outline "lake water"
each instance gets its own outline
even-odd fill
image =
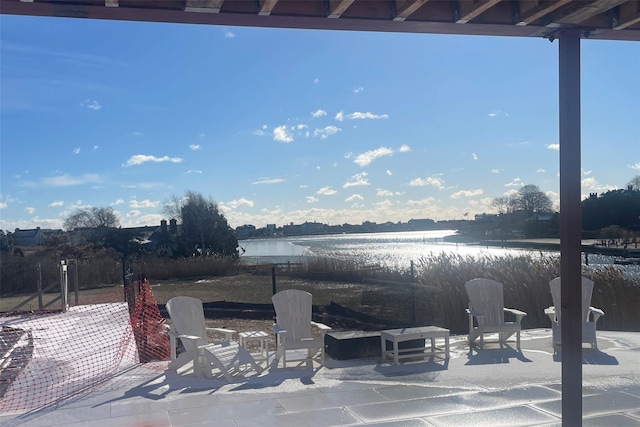
[[[424,255],[444,253],[453,253],[465,256],[479,257],[484,256],[500,256],[522,254],[558,254],[558,252],[536,251],[521,249],[490,247],[474,245],[458,244],[444,241],[444,237],[456,234],[456,230],[433,230],[427,231],[344,234],[328,235],[296,236],[276,238],[239,240],[241,259],[244,263],[261,264],[265,263],[304,262],[311,257],[323,257],[353,260],[364,266],[382,266],[400,269],[409,269],[412,261],[416,262]],[[595,267],[613,264],[614,258],[609,256],[589,255],[589,265]],[[619,266],[622,270],[635,276],[640,275],[640,266]]]
[[[460,244],[445,242],[444,237],[456,234],[455,230],[434,230],[425,231],[323,235],[241,240],[238,244],[246,251],[240,256],[244,263],[252,263],[304,262],[306,257],[324,257],[355,260],[364,265],[377,265],[405,269],[425,255],[443,253],[454,253],[465,256],[480,256],[484,255],[501,256],[509,254],[531,252],[523,250]],[[539,254],[540,250],[533,253]]]

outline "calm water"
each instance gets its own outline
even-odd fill
[[[301,236],[265,239],[255,239],[239,241],[240,246],[246,251],[241,256],[243,261],[249,263],[278,262],[304,262],[305,257],[326,257],[342,259],[352,259],[364,265],[377,265],[398,268],[409,268],[411,261],[417,261],[424,255],[443,253],[454,253],[466,256],[480,256],[484,255],[501,256],[508,254],[531,252],[522,250],[475,246],[445,242],[443,237],[455,234],[455,230],[435,230],[430,231],[348,234],[312,236]]]
[[[416,262],[424,255],[444,253],[453,253],[465,256],[500,256],[520,254],[559,254],[555,252],[546,252],[516,249],[508,249],[451,243],[444,241],[444,237],[455,234],[455,230],[436,230],[430,231],[348,234],[312,236],[299,236],[278,238],[242,240],[238,242],[245,251],[241,256],[242,261],[248,263],[264,263],[303,262],[310,257],[324,257],[354,260],[364,266],[382,266],[401,269],[409,269],[412,261]],[[589,255],[589,264],[593,269],[613,264],[614,257]],[[640,266],[615,266],[628,274],[635,277],[640,276]]]

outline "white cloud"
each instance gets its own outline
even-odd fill
[[[198,136],[199,138],[203,138],[207,135],[204,133],[199,133]]]
[[[344,200],[347,202],[352,202],[358,200],[365,200],[363,199],[365,198],[358,194],[354,194]]]
[[[327,114],[325,110],[319,109],[312,113],[312,117],[315,118],[321,117],[326,115]]]
[[[28,214],[33,215],[31,214],[35,213],[36,209],[33,207],[26,207],[25,210]]]
[[[329,196],[334,195],[338,192],[337,191],[328,186],[327,186],[320,189],[316,192],[316,194],[320,195]]]
[[[201,149],[201,145],[199,144],[193,144],[189,145],[189,148],[194,151],[200,150]]]
[[[233,200],[225,204],[228,206],[234,209],[243,206],[253,207],[254,203],[254,202],[245,198],[241,198],[239,199]]]
[[[505,117],[509,117],[509,115],[507,112],[503,112],[499,110],[495,111],[493,111],[487,115],[492,118],[499,116],[497,115],[504,115]]]
[[[483,194],[483,190],[481,189],[478,189],[474,190],[462,190],[454,193],[449,196],[453,199],[459,199],[465,197],[469,197],[478,196]]]
[[[64,205],[64,201],[54,201],[47,206],[52,207],[60,207]]]
[[[474,153],[471,154],[471,155],[473,159],[473,160],[477,160],[478,158],[478,156]]]
[[[319,79],[317,78],[316,77],[313,81],[314,85],[315,84],[319,83]]]
[[[356,112],[345,115],[342,111],[336,115],[335,119],[339,121],[343,121],[345,119],[353,120],[366,119],[387,119],[389,116],[386,114],[376,114],[369,112]]]
[[[368,174],[365,172],[363,172],[352,176],[349,181],[346,182],[343,186],[343,188],[347,188],[355,186],[365,186],[370,185],[366,177]]]
[[[387,170],[386,173],[388,176],[392,176],[393,174],[393,172],[389,170]]]
[[[341,131],[341,129],[335,126],[331,125],[329,125],[322,129],[315,129],[314,132],[314,136],[320,136],[321,139],[325,139],[329,136]]]
[[[582,189],[594,192],[602,192],[606,191],[615,190],[619,187],[599,183],[594,177],[587,177],[589,178],[582,179],[581,183]]]
[[[353,89],[354,94],[355,92],[356,94],[361,92],[365,90],[364,89],[362,86],[360,86]]]
[[[284,182],[285,180],[281,178],[261,178],[251,183],[253,185],[272,184],[276,184]]]
[[[308,128],[308,125],[304,124],[299,124],[295,126],[295,129],[300,130]]]
[[[152,201],[147,199],[139,201],[135,199],[129,201],[129,207],[132,208],[136,209],[145,208],[153,208],[157,207],[160,203],[159,201]]]
[[[493,169],[492,168],[491,173],[498,174],[501,172],[499,169]]]
[[[377,189],[376,195],[380,197],[388,197],[393,196],[393,192],[383,189]]]
[[[538,168],[536,172],[539,173],[545,173],[546,171],[545,169],[541,168],[539,170]]]
[[[404,144],[399,148],[399,152],[401,153],[410,152],[411,150],[410,146]]]
[[[140,215],[141,213],[141,211],[137,210],[131,210],[125,215],[130,218],[132,217],[136,217]]]
[[[127,162],[122,165],[124,167],[128,167],[132,166],[141,165],[148,162],[152,162],[159,163],[164,162],[179,163],[183,161],[183,159],[178,157],[168,157],[170,156],[157,157],[152,155],[148,155],[138,154],[130,157]]]
[[[554,150],[559,151],[560,145],[558,144],[551,144],[547,145],[547,148],[551,150]]]
[[[267,134],[268,133],[264,130],[262,129],[258,129],[253,131],[252,130],[253,135],[259,136],[263,136]]]
[[[409,183],[410,186],[430,186],[428,185],[435,187],[439,189],[444,189],[444,182],[441,178],[427,177],[426,179],[418,178],[411,180]]]
[[[188,170],[184,173],[185,175],[192,174],[201,174],[204,172],[201,170],[195,170],[191,169],[189,170]]]
[[[591,174],[592,172],[592,170],[587,171],[583,169],[582,170],[582,174],[586,176]]]
[[[314,196],[307,196],[306,198],[306,202],[309,203],[316,203],[320,200]]]
[[[76,155],[80,153],[81,149],[80,147],[76,147],[75,149],[74,147],[73,154],[75,154]]]
[[[123,199],[122,198],[118,198],[115,202],[111,203],[112,207],[113,205],[117,205],[124,204],[125,203]]]
[[[0,202],[0,209],[4,209],[8,206],[7,203],[3,202]]]
[[[352,152],[349,152],[345,153],[344,157],[345,159],[349,159],[353,157],[353,153]]]
[[[520,178],[516,177],[510,182],[504,185],[507,187],[523,186],[522,181]]]
[[[286,125],[282,125],[277,127],[276,127],[273,132],[273,140],[288,143],[293,141],[294,140],[293,136],[289,130],[288,130]]]
[[[139,137],[144,136],[144,133],[137,131],[135,131],[131,134],[134,136]]]
[[[224,34],[224,38],[235,38],[235,34],[232,32],[228,30],[225,30]]]
[[[354,163],[355,163],[362,167],[369,165],[372,161],[380,157],[393,155],[393,150],[389,148],[385,147],[381,147],[374,150],[368,151],[364,153],[360,154],[354,159]]]
[[[96,111],[100,110],[102,107],[98,102],[99,101],[87,99],[81,103],[82,108],[83,107],[88,108],[93,110]]]
[[[94,145],[93,147],[93,151],[97,151],[99,148],[99,146],[98,145]]]
[[[640,170],[640,162],[636,163],[632,165],[628,165],[629,168],[636,170]]]
[[[42,182],[44,185],[60,187],[69,186],[81,185],[86,184],[93,184],[103,182],[99,175],[95,174],[87,174],[77,177],[71,176],[67,174],[59,176],[44,178]]]

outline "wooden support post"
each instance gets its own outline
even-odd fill
[[[562,426],[577,426],[582,424],[582,359],[581,306],[581,146],[580,79],[580,33],[576,31],[562,31],[559,36],[559,129],[560,159],[560,238],[561,260],[561,320],[562,394]]]

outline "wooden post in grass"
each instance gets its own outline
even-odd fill
[[[272,265],[271,269],[272,281],[272,295],[275,295],[276,293],[276,278],[275,269],[275,265]]]

